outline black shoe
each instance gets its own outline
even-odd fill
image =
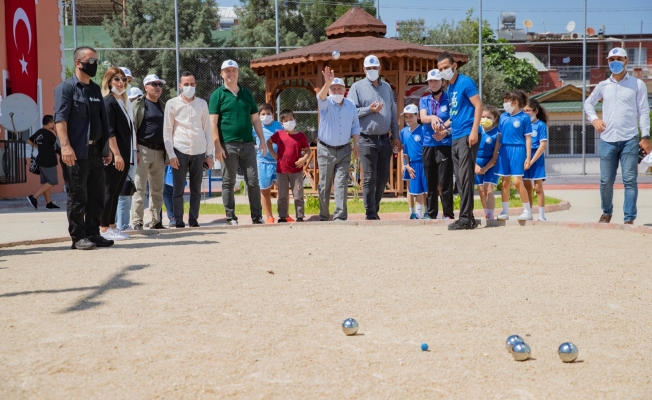
[[[149,228],[151,229],[168,229],[161,223],[163,222],[158,222],[157,224],[152,227]]]
[[[134,225],[134,231],[142,231],[143,229],[143,224],[139,223],[138,223]]]
[[[94,235],[89,237],[88,236],[88,240],[92,242],[98,247],[109,247],[113,245],[115,241],[106,239],[100,235]]]
[[[277,222],[278,223],[287,223],[287,219],[285,218],[279,218]]]
[[[448,225],[448,230],[471,230],[477,228],[474,224],[462,222],[458,222],[460,221],[458,220]]]
[[[34,198],[33,195],[29,195],[28,197],[27,195],[27,199],[31,206],[35,209],[37,209],[37,205],[38,205],[37,199]]]
[[[89,240],[88,238],[84,238],[72,243],[71,249],[88,250],[96,249],[97,245]]]
[[[177,228],[185,228],[185,223],[182,221],[178,221],[175,226]]]
[[[265,223],[262,217],[256,217],[252,219],[252,224],[265,224]],[[279,221],[280,223],[280,218]]]
[[[376,220],[375,216],[365,215],[365,220]]]
[[[193,223],[195,224],[189,224],[189,226],[195,228],[199,227],[201,226],[197,223]]]
[[[49,210],[59,209],[61,208],[52,202],[51,202],[47,204],[45,208]]]
[[[374,216],[375,220],[380,220],[380,218],[378,214],[377,214]]]
[[[298,218],[297,217],[296,222],[304,222],[304,218]]]

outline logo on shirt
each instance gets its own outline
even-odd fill
[[[100,102],[101,100],[99,98],[89,97],[89,101],[94,102]]]
[[[442,105],[440,108],[441,113],[442,112],[446,112],[448,108],[447,107],[446,105]]]
[[[415,134],[414,139],[416,142],[420,142],[421,141],[421,137],[420,135],[416,135]]]
[[[532,137],[536,137],[538,136],[538,132],[537,131],[533,131],[531,135]]]
[[[493,140],[491,137],[487,137],[486,141],[485,139],[486,144],[490,144],[494,141]]]
[[[520,121],[517,120],[513,122],[513,127],[515,128],[519,128],[521,125]]]
[[[451,97],[450,100],[450,104],[451,108],[456,109],[458,105],[457,96],[457,92],[453,92]]]

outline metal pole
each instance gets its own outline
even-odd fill
[[[276,54],[280,53],[280,48],[279,27],[279,23],[278,4],[278,0],[275,0],[275,26]],[[281,121],[280,120],[280,114],[281,110],[280,109],[281,105],[280,98],[280,93],[278,97],[277,95],[276,104],[277,120]]]
[[[179,36],[178,13],[178,0],[175,0],[174,6],[175,8],[175,36],[176,58],[176,63],[177,91],[177,95],[181,94],[178,84],[180,81],[180,51]]]
[[[479,67],[478,72],[479,82],[478,82],[480,98],[482,99],[482,93],[483,88],[482,79],[482,29],[483,22],[482,17],[482,0],[479,0],[479,17],[478,24],[479,22],[478,33],[478,51]]]
[[[77,30],[76,13],[76,0],[72,0],[72,10],[73,30],[74,44],[75,50],[78,46]]]
[[[583,63],[582,86],[582,149],[583,171],[583,175],[586,175],[586,116],[583,102],[586,100],[586,77],[587,55],[586,40],[587,18],[587,0],[584,0],[584,23],[583,46]]]

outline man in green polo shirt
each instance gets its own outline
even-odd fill
[[[244,174],[245,183],[248,187],[248,196],[253,224],[263,224],[262,211],[257,165],[255,143],[251,133],[253,127],[261,143],[265,143],[257,106],[251,92],[238,84],[238,64],[232,60],[227,60],[222,63],[221,72],[224,84],[212,93],[209,103],[209,111],[215,146],[215,157],[221,162],[223,179],[222,190],[222,196],[228,225],[238,225],[235,209],[234,189],[237,168],[239,165]],[[266,154],[266,146],[259,146],[264,157]]]

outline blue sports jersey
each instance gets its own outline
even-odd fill
[[[486,132],[481,128],[480,130],[482,133],[481,137],[479,141],[479,147],[476,159],[486,158],[490,158],[493,156],[496,144],[498,134],[499,134],[497,126]]]
[[[501,144],[526,146],[526,136],[531,134],[533,129],[532,128],[530,117],[520,110],[517,114],[511,115],[504,111],[499,120],[498,129],[501,135]]]
[[[542,120],[538,120],[532,124],[533,131],[531,136],[532,140],[532,148],[535,149],[539,148],[541,141],[548,141],[548,131],[547,126]]]
[[[436,99],[434,99],[432,94],[422,97],[419,102],[419,110],[426,110],[428,116],[435,114],[444,122],[448,120],[450,112],[449,107],[448,95],[445,92],[441,95],[439,103]],[[434,132],[430,123],[424,123],[423,127],[426,132],[423,141],[423,147],[448,146],[452,146],[452,137],[448,134],[443,140],[438,141],[433,138]]]
[[[478,90],[474,81],[466,75],[458,74],[455,83],[450,83],[447,90],[449,100],[451,125],[452,129],[452,140],[456,140],[462,137],[467,136],[471,133],[474,121],[475,108],[469,99],[478,94]]]
[[[267,125],[262,124],[264,137],[266,142],[276,131],[284,129],[281,123],[277,121],[273,121],[271,124]],[[268,150],[265,157],[262,157],[262,154],[259,150],[257,153],[257,160],[276,164],[276,160],[272,157]],[[254,130],[252,130],[253,137],[254,137],[258,146],[260,147],[259,139]],[[277,145],[273,144],[274,151],[277,152]],[[266,146],[266,143],[262,145]]]
[[[400,133],[400,137],[404,152],[408,155],[410,162],[422,162],[423,137],[428,134],[422,125],[418,125],[411,133],[409,126],[402,129]]]

